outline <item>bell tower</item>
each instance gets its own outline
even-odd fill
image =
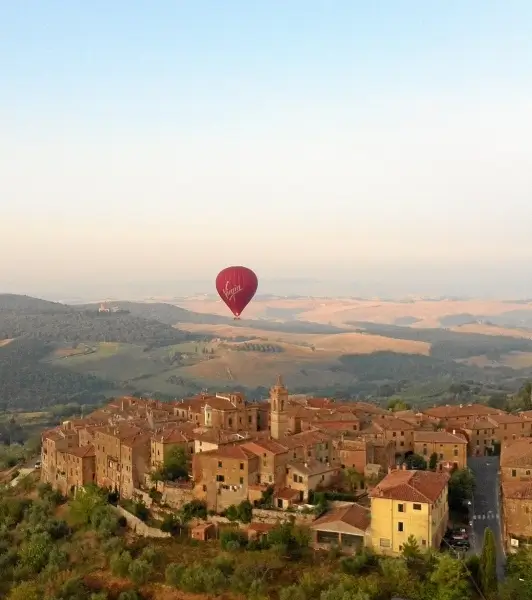
[[[288,405],[288,391],[285,387],[281,376],[279,375],[276,383],[270,390],[270,429],[271,437],[275,439],[280,439],[287,433],[289,426],[288,415],[287,411]]]

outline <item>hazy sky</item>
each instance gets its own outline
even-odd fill
[[[477,265],[532,260],[532,2],[528,0],[371,0],[210,1],[192,0],[66,2],[0,2],[0,200],[2,223],[0,242],[0,290],[73,289],[80,284],[164,281],[174,278],[210,279],[226,264],[247,264],[263,276],[339,277],[341,273],[394,272],[403,265],[430,276],[432,263],[459,270],[465,261],[473,273]]]

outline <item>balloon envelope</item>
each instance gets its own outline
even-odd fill
[[[216,278],[216,288],[221,298],[237,318],[249,303],[257,291],[258,281],[256,274],[252,270],[242,266],[232,266],[224,269],[220,272]]]

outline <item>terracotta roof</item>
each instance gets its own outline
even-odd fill
[[[324,443],[330,441],[330,436],[318,431],[307,431],[296,434],[282,437],[279,441],[280,444],[290,449],[302,446],[311,446],[320,443]]]
[[[461,434],[455,434],[445,431],[426,431],[414,431],[414,442],[448,444],[467,444],[467,440]]]
[[[289,462],[287,466],[293,470],[299,473],[309,476],[316,475],[333,471],[337,470],[340,467],[335,466],[315,460],[310,460],[308,461],[293,461]]]
[[[488,417],[479,417],[477,418],[471,418],[464,421],[453,419],[449,419],[445,422],[448,428],[458,429],[481,430],[489,430],[496,429],[499,425]]]
[[[532,419],[526,415],[523,415],[523,413],[514,414],[502,413],[504,414],[492,415],[489,416],[489,420],[499,424],[504,424],[527,423],[532,423]]]
[[[335,523],[343,523],[364,531],[368,530],[371,520],[371,510],[356,503],[340,507],[332,510],[320,517],[312,523],[311,528],[319,530],[323,525]]]
[[[268,453],[277,455],[286,453],[288,451],[287,447],[279,443],[274,440],[265,439],[247,442],[242,446],[251,452],[258,455],[262,455],[264,453]]]
[[[387,410],[383,408],[373,404],[365,402],[353,402],[349,403],[353,411],[358,411],[363,412],[369,414],[390,414]]]
[[[512,481],[508,482],[502,482],[502,489],[503,497],[506,499],[532,500],[532,481]]]
[[[189,442],[191,438],[185,434],[185,432],[181,430],[181,428],[176,427],[166,429],[159,433],[156,433],[151,436],[152,441],[165,444],[165,443],[169,444],[184,443]]]
[[[72,455],[80,458],[91,457],[95,456],[95,450],[93,445],[88,445],[69,449],[62,451],[66,454]]]
[[[395,470],[390,473],[371,491],[371,498],[386,498],[396,500],[402,500],[410,502],[433,503],[441,494],[448,484],[449,476],[443,473],[436,473],[429,471],[401,470]]]
[[[151,438],[150,434],[143,431],[140,431],[128,437],[121,439],[122,446],[123,445],[131,448],[144,445],[148,446]]]
[[[277,498],[287,500],[294,500],[299,498],[300,492],[297,490],[286,487],[274,492],[274,497]]]
[[[206,452],[197,454],[198,457],[213,457],[246,460],[258,458],[256,455],[245,448],[241,445],[223,445],[216,449]]]
[[[394,431],[408,430],[409,431],[414,429],[413,424],[407,421],[403,420],[393,417],[383,415],[374,418],[374,423],[385,430]]]
[[[503,444],[501,450],[500,467],[532,467],[532,438],[520,438]]]
[[[351,421],[324,421],[322,422],[314,422],[313,425],[316,429],[320,430],[335,431],[358,431],[358,423]]]
[[[424,410],[423,413],[429,416],[442,419],[485,416],[504,413],[503,411],[485,405],[477,404],[465,404],[460,405],[448,405],[429,408]]]

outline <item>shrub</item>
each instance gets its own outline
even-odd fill
[[[128,571],[129,577],[134,584],[139,586],[144,584],[148,582],[153,572],[153,568],[151,564],[145,560],[137,559],[130,563]]]
[[[151,565],[155,567],[161,566],[164,557],[162,553],[158,549],[153,546],[148,546],[144,548],[139,558],[144,561],[148,562]]]
[[[118,554],[114,554],[111,559],[110,564],[111,572],[116,576],[122,577],[126,577],[129,572],[129,568],[132,562],[131,554],[127,551],[124,551]]]
[[[245,535],[241,532],[237,530],[228,530],[221,533],[220,538],[220,543],[222,548],[226,550],[234,551],[244,547],[247,545],[247,539]]]
[[[181,588],[181,579],[183,574],[185,570],[184,566],[177,563],[172,563],[167,566],[165,573],[165,580],[167,584],[177,588]]]

